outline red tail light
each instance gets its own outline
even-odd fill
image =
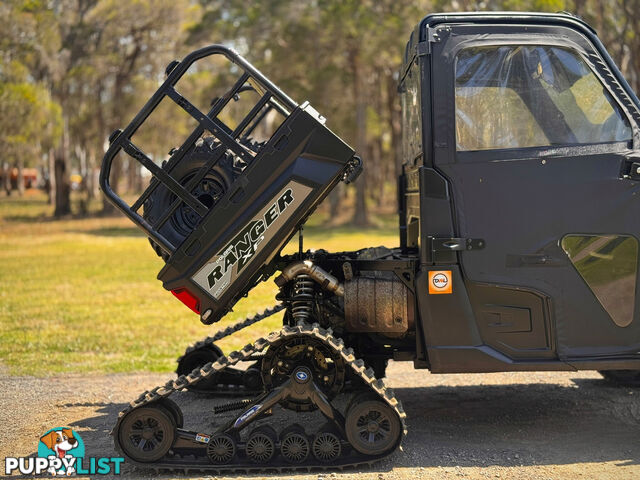
[[[200,304],[199,300],[195,297],[187,290],[183,288],[179,288],[181,289],[172,290],[171,293],[195,313],[200,314]]]

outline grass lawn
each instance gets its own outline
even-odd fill
[[[42,192],[31,190],[22,198],[0,196],[0,365],[12,374],[46,376],[69,372],[121,372],[144,371],[167,372],[175,369],[175,360],[190,343],[274,303],[275,286],[271,280],[259,285],[222,321],[212,326],[203,326],[198,318],[162,287],[156,276],[163,263],[152,251],[145,237],[125,217],[69,219],[54,221],[47,218],[51,211]],[[321,212],[312,216],[305,229],[305,247],[340,251],[380,245],[397,246],[397,233],[394,216],[381,218],[383,227],[363,230],[345,226],[334,228],[324,226]],[[278,315],[222,341],[220,346],[226,351],[240,347],[278,327],[282,317]],[[296,251],[297,236],[287,250]]]

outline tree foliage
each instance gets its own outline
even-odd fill
[[[60,175],[57,195],[68,196],[64,183],[72,170],[85,176],[89,193],[96,191],[92,181],[104,150],[105,139],[113,129],[124,126],[162,80],[165,64],[195,48],[212,43],[224,43],[237,49],[297,101],[309,100],[328,119],[330,127],[356,148],[367,166],[354,191],[333,193],[333,206],[340,205],[340,195],[354,195],[356,202],[355,222],[367,224],[367,207],[393,205],[395,180],[401,164],[399,103],[396,90],[401,59],[409,34],[424,15],[434,11],[499,10],[568,11],[583,17],[596,28],[634,89],[640,88],[640,7],[638,0],[268,0],[252,2],[236,0],[6,0],[0,4],[0,149],[3,161],[34,166],[48,158],[52,170],[56,161]],[[165,158],[170,147],[176,146],[192,126],[182,111],[162,106],[136,138],[157,162]],[[180,87],[206,106],[226,76],[215,69],[197,69]],[[121,190],[139,190],[143,183],[139,165],[123,158],[115,169],[113,183]]]

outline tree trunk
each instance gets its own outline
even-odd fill
[[[23,196],[25,191],[24,170],[24,161],[22,158],[17,161],[16,165],[17,169],[17,190],[19,196]]]
[[[386,202],[385,193],[385,188],[388,178],[388,166],[383,161],[383,152],[382,137],[378,136],[373,142],[370,149],[372,157],[376,166],[377,175],[377,196],[376,200],[378,207],[383,207]]]
[[[55,204],[54,217],[61,217],[71,213],[70,198],[70,185],[68,161],[69,161],[69,144],[68,121],[65,117],[63,127],[63,132],[61,144],[56,150],[54,156],[55,199]]]
[[[605,6],[605,2],[600,0],[597,4],[598,14],[596,17],[596,30],[600,32],[604,32],[604,24],[606,17]]]
[[[343,196],[342,192],[344,183],[340,182],[332,191],[329,195],[329,205],[330,209],[329,214],[329,218],[327,223],[331,224],[335,224],[336,220],[340,213],[341,208],[343,203]]]
[[[356,137],[355,142],[356,152],[364,153],[367,151],[366,124],[366,114],[367,100],[366,85],[364,79],[364,73],[360,63],[360,53],[357,47],[353,47],[350,52],[350,57],[353,75],[353,81],[355,104]],[[366,172],[363,172],[355,182],[356,192],[355,210],[353,219],[353,223],[357,226],[369,226],[369,221],[366,202],[366,191],[367,189]]]
[[[56,193],[55,168],[55,158],[54,149],[50,149],[48,153],[47,163],[48,177],[45,186],[48,196],[48,205],[55,205]]]
[[[89,150],[87,161],[87,171],[86,175],[87,181],[88,196],[89,200],[93,200],[97,199],[98,195],[98,182],[96,168],[96,163],[95,154],[93,150]]]
[[[142,189],[142,179],[140,165],[137,161],[130,159],[128,167],[128,192],[135,194],[141,193]]]
[[[64,155],[60,155],[56,154],[54,161],[55,191],[55,206],[54,217],[61,217],[71,213],[70,202],[70,182],[68,176],[67,160]]]
[[[10,196],[12,191],[11,184],[11,170],[10,166],[8,162],[5,162],[3,168],[3,187],[6,192],[7,196]]]
[[[394,159],[394,164],[395,180],[402,174],[402,163],[404,159],[402,157],[402,114],[398,102],[397,87],[395,82],[391,80],[391,76],[389,76],[386,83],[387,89],[387,94],[386,96],[388,112],[389,129],[391,134],[391,147]],[[394,185],[397,185],[397,181],[394,180]]]

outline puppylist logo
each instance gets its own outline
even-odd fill
[[[120,465],[125,460],[121,457],[113,457],[85,458],[85,448],[83,440],[78,433],[67,427],[57,427],[50,430],[40,437],[37,452],[37,457],[5,457],[5,474],[40,475],[60,476],[93,475],[120,474]]]

